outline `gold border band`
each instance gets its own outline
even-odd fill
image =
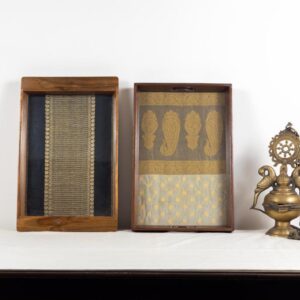
[[[195,161],[172,161],[144,160],[139,162],[139,174],[163,174],[167,175],[188,174],[222,174],[226,173],[226,160],[215,160],[209,161],[211,160]]]
[[[211,92],[199,93],[188,93],[184,92],[180,93],[160,92],[138,92],[137,94],[139,105],[159,105],[164,106],[168,105],[177,106],[214,106],[218,105],[225,106],[225,97],[224,93]]]

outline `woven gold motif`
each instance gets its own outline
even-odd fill
[[[199,134],[201,127],[201,122],[200,118],[199,113],[198,113],[194,111],[190,111],[186,116],[185,120],[184,127],[187,133],[186,135],[187,147],[192,150],[194,150],[198,147]]]
[[[222,116],[220,112],[214,111],[212,111],[208,113],[205,124],[206,134],[207,132],[207,138],[206,143],[204,149],[205,154],[210,157],[215,155],[219,152],[222,140],[223,134],[223,121]]]
[[[225,102],[225,98],[224,93],[208,92],[190,93],[184,92],[180,93],[164,92],[138,92],[139,104],[142,105],[157,105],[164,106],[168,105],[177,106],[206,106],[219,105],[224,106]]]
[[[164,115],[162,122],[162,129],[164,138],[163,141],[162,145],[160,146],[160,150],[161,154],[165,156],[169,156],[173,155],[176,150],[179,139],[180,129],[180,120],[177,112],[171,111],[167,111]]]
[[[143,137],[144,147],[149,150],[151,150],[153,148],[155,139],[156,138],[155,133],[158,127],[158,123],[156,115],[153,111],[149,110],[143,114],[141,126],[143,132],[142,139]]]
[[[139,121],[140,134],[139,157],[138,197],[135,204],[137,221],[139,225],[165,226],[169,225],[174,226],[196,225],[203,226],[225,225],[227,221],[227,210],[226,202],[228,191],[226,169],[226,152],[223,134],[223,117],[226,113],[224,93],[213,92],[209,93],[190,93],[180,92],[176,93],[154,92],[138,92],[139,110],[142,117]],[[146,133],[153,137],[145,139]]]
[[[91,95],[47,95],[45,106],[45,175],[44,198],[44,214],[50,216],[90,216],[94,214],[94,174],[95,128],[95,96]]]

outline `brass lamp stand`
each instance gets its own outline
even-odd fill
[[[300,215],[300,196],[296,193],[295,189],[300,187],[300,168],[299,164],[300,160],[300,143],[299,134],[292,128],[292,124],[288,123],[285,129],[273,138],[269,146],[269,152],[275,166],[280,165],[280,172],[277,177],[275,170],[270,166],[262,166],[257,172],[263,177],[256,186],[253,203],[251,208],[262,212],[275,220],[275,226],[267,231],[266,234],[274,236],[294,238],[299,235],[299,229],[296,227],[291,225],[290,221],[296,218]],[[263,204],[264,210],[256,208],[259,195],[272,186],[272,191],[265,196]],[[293,170],[290,176],[288,174],[288,164],[293,168]]]

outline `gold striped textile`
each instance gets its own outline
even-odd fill
[[[180,93],[162,92],[138,92],[137,94],[139,105],[157,105],[164,106],[168,105],[177,106],[214,106],[218,105],[225,106],[225,97],[224,93],[209,92],[193,93],[188,93],[184,92]]]
[[[44,195],[44,214],[47,216],[89,216],[94,215],[94,172],[95,138],[95,95],[46,95],[45,112],[45,172]]]
[[[189,174],[219,174],[226,173],[226,164],[225,160],[213,160],[191,161],[171,161],[163,160],[165,161],[159,160],[140,160],[139,163],[139,174],[155,174],[176,175],[180,174],[184,175]]]

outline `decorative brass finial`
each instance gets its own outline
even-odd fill
[[[279,132],[279,134],[272,138],[269,147],[269,153],[275,166],[279,164],[287,165],[291,165],[292,167],[296,167],[299,159],[299,153],[300,149],[299,144],[300,143],[299,139],[299,135],[295,129],[293,128],[291,123],[289,122],[284,130]]]
[[[262,212],[275,220],[275,226],[269,230],[266,234],[274,236],[288,237],[293,238],[299,235],[299,229],[291,225],[289,222],[300,215],[300,196],[296,193],[295,188],[300,188],[300,140],[298,132],[293,128],[291,123],[288,123],[285,129],[281,131],[274,137],[272,139],[269,145],[269,153],[275,166],[280,165],[280,172],[278,176],[272,167],[266,165],[261,167],[258,172],[263,178],[259,181],[255,190],[253,204],[251,208]],[[264,210],[256,208],[259,195],[272,186],[272,191],[265,196],[263,204]],[[293,169],[291,175],[288,175],[288,165]]]

